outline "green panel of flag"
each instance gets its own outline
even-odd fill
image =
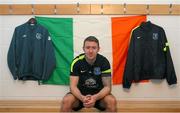
[[[55,52],[56,58],[56,67],[50,77],[49,80],[45,81],[41,81],[42,84],[51,84],[64,85],[68,85],[69,83],[70,65],[74,55],[73,46],[73,19],[71,18],[58,18],[40,17],[36,17],[37,22],[46,28],[47,28],[50,34],[53,44]]]

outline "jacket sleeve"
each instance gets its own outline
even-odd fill
[[[176,84],[177,82],[176,74],[175,71],[171,55],[168,42],[167,41],[166,35],[164,30],[162,29],[161,33],[163,41],[162,40],[164,48],[163,49],[165,56],[166,62],[165,60],[166,65],[165,63],[166,67],[166,68],[165,71],[166,69],[165,76],[167,81],[169,85]]]
[[[45,51],[44,62],[43,73],[42,80],[48,80],[56,65],[56,62],[54,50],[51,38],[48,32],[48,30],[45,35],[46,39],[45,40]]]
[[[18,77],[17,73],[18,74],[17,60],[16,45],[17,31],[17,29],[15,29],[12,39],[10,45],[8,52],[7,59],[8,66],[11,73],[15,81]]]
[[[133,35],[134,31],[133,30],[131,37],[129,46],[128,51],[127,58],[124,71],[123,80],[123,88],[128,88],[128,90],[131,86],[133,80],[134,70],[134,66],[133,68],[134,62],[134,56],[133,58],[134,54],[134,39]]]

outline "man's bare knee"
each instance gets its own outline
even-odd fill
[[[110,98],[112,99],[109,99],[107,107],[109,110],[115,112],[116,110],[116,103],[117,105],[116,100],[115,98]]]
[[[117,104],[116,100],[114,96],[107,96],[104,101],[105,101],[106,107],[106,111],[112,112],[116,112],[116,108]]]
[[[74,97],[72,97],[68,95],[67,95],[63,98],[61,108],[61,111],[66,112],[72,111],[72,105],[74,101]]]
[[[68,96],[65,96],[63,99],[62,103],[65,104],[71,103],[72,99]]]

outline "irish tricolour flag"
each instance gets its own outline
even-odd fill
[[[132,29],[139,25],[142,22],[146,21],[146,16],[134,16],[118,17],[100,16],[96,17],[90,16],[85,17],[77,16],[79,17],[67,18],[58,18],[40,17],[36,17],[37,21],[42,25],[48,29],[52,39],[55,51],[56,59],[56,67],[51,75],[50,79],[47,81],[42,81],[43,84],[49,84],[68,85],[69,83],[69,79],[70,65],[73,58],[84,51],[82,49],[84,39],[89,36],[95,36],[99,39],[100,43],[100,54],[104,55],[110,62],[111,63],[112,75],[112,80],[113,84],[120,84],[122,83],[123,73],[125,65],[129,42]]]

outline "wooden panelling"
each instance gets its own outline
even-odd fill
[[[91,11],[91,14],[101,14],[101,5],[95,4],[91,4],[91,9],[90,7]]]
[[[103,8],[103,12],[101,13],[106,14],[116,14],[114,15],[119,14],[124,14],[124,5],[114,4],[108,4],[110,5],[106,4],[108,5],[103,5],[102,8]]]
[[[80,4],[79,7],[79,14],[90,14],[90,5],[86,4]]]
[[[0,5],[0,15],[10,14],[10,5]]]
[[[0,112],[59,112],[60,110],[61,102],[59,101],[52,101],[34,100],[36,101],[30,100],[0,100]],[[180,101],[128,101],[122,100],[124,101],[119,100],[117,106],[118,113],[119,112],[172,112],[180,112]],[[82,109],[81,112],[97,112],[98,110],[94,108],[90,108],[92,109]]]
[[[55,13],[65,15],[69,15],[72,14],[70,15],[77,14],[90,14],[90,5],[84,4],[79,5],[75,4],[74,5],[70,4],[66,4],[62,5],[56,5],[56,10],[57,12]]]
[[[26,15],[32,14],[32,5],[13,5],[11,6],[12,10],[11,8],[12,12],[11,14],[15,14],[19,15],[28,14]]]
[[[125,13],[128,14],[147,14],[147,5],[139,4],[130,4],[126,5],[125,9]]]
[[[88,15],[119,15],[117,14],[130,15],[135,14],[142,15],[146,14],[153,15],[180,15],[180,6],[178,3],[177,5],[175,4],[150,4],[151,5],[145,4],[31,4],[33,5],[27,4],[8,4],[4,5],[0,5],[0,15],[20,15],[18,14],[25,15],[32,15],[30,14],[42,15],[83,15],[81,14]]]
[[[170,14],[180,15],[180,5],[172,5],[172,11],[171,9],[172,13]]]
[[[65,5],[56,5],[57,10],[57,14],[77,14],[77,5],[75,4],[76,5],[67,4]]]
[[[39,15],[46,15],[44,14],[49,15],[53,15],[54,13],[54,5],[47,4],[39,5],[41,4],[37,5],[33,5],[34,12],[32,13]]]
[[[164,15],[165,14],[169,14],[169,9],[170,11],[169,5],[149,5],[149,9],[146,10],[149,10],[149,14],[154,15],[158,15],[159,14]]]

